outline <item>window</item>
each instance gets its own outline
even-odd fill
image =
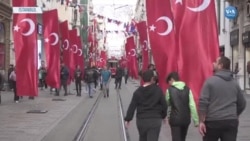
[[[0,43],[4,43],[5,31],[4,24],[0,22]]]
[[[74,13],[73,20],[74,25],[76,25],[77,19],[77,9],[74,9]]]

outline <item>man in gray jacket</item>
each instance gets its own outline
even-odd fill
[[[199,129],[200,132],[203,137],[203,141],[218,141],[220,138],[220,141],[236,141],[238,128],[238,119],[240,114],[242,113],[246,106],[246,101],[242,92],[237,82],[233,78],[233,74],[230,70],[230,62],[229,58],[225,57],[219,57],[214,65],[216,71],[214,75],[206,80],[204,84],[202,89],[201,94],[199,101],[199,116],[200,120]]]

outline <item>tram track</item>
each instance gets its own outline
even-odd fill
[[[103,95],[101,91],[99,95],[89,112],[87,116],[86,116],[82,125],[74,139],[74,141],[83,141],[87,140],[98,141],[97,137],[98,138],[103,139],[101,140],[105,141],[105,137],[108,138],[113,136],[112,140],[123,141],[130,141],[130,139],[127,131],[125,127],[123,118],[124,116],[124,111],[122,103],[122,99],[120,95],[120,90],[115,90],[115,93],[111,94],[109,98],[103,98]],[[105,110],[111,114],[109,114],[102,111]],[[112,110],[113,111],[108,111],[108,110]],[[104,138],[102,137],[105,136]]]

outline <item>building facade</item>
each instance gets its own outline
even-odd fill
[[[10,52],[14,51],[13,50],[13,41],[11,38],[11,31],[12,33],[10,26],[11,28],[11,21],[12,21],[11,17],[12,13],[12,9],[10,5],[10,0],[1,0],[0,3],[0,69],[1,73],[6,74],[7,76],[7,72],[10,62],[11,64],[10,57]]]
[[[232,70],[235,72],[239,72],[235,75],[238,77],[236,77],[242,89],[246,90],[250,90],[249,83],[250,83],[249,79],[250,75],[249,76],[250,70],[247,69],[247,65],[250,60],[250,0],[228,0],[228,5],[235,6],[238,12],[238,16],[234,19],[229,21],[229,29],[228,27],[229,35],[229,46],[226,47],[226,50],[230,50],[231,54],[227,55],[230,56],[232,63]],[[238,67],[237,69],[237,65],[238,63]],[[238,69],[239,71],[236,70]]]

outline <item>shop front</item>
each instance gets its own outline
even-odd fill
[[[2,73],[7,74],[8,67],[10,63],[10,52],[12,51],[13,47],[13,40],[9,37],[11,37],[10,31],[11,33],[11,22],[12,10],[11,6],[6,3],[0,1],[0,69]]]
[[[244,46],[244,75],[245,77],[244,76],[245,81],[244,79],[245,84],[244,89],[246,90],[250,90],[250,31],[246,31],[242,33],[242,42]]]

